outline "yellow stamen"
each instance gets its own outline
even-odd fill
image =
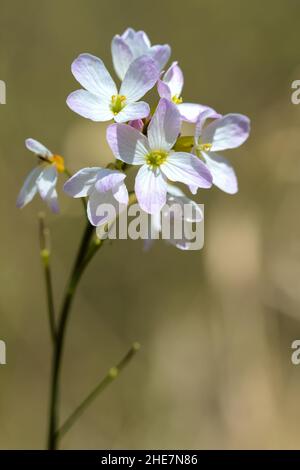
[[[212,146],[212,144],[210,143],[203,143],[205,144],[201,144],[197,146],[197,150],[207,152],[211,150]]]
[[[183,102],[183,98],[177,95],[174,95],[172,98],[172,102],[176,104],[181,104]]]
[[[167,152],[158,150],[159,151],[153,151],[149,154],[148,154],[146,158],[146,162],[149,166],[153,168],[157,168],[166,161],[168,154]]]
[[[126,97],[123,95],[113,95],[111,99],[111,109],[115,116],[116,115],[124,108],[124,107],[126,103]]]
[[[53,164],[54,164],[55,168],[56,166],[57,171],[63,173],[65,169],[64,160],[64,159],[62,156],[58,155],[54,155],[50,157],[49,158],[49,162]]]

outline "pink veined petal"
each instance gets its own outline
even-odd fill
[[[133,60],[133,55],[129,47],[126,43],[124,39],[118,35],[113,38],[111,48],[114,68],[120,80],[123,80],[126,73],[130,65]]]
[[[119,113],[114,116],[115,121],[121,123],[128,122],[128,121],[141,119],[147,117],[150,113],[150,109],[149,105],[145,102],[140,101],[142,102],[131,103],[127,104]]]
[[[37,155],[39,155],[45,158],[51,157],[53,155],[51,151],[38,141],[34,139],[30,138],[29,138],[25,140],[25,144],[28,150],[29,150]]]
[[[212,177],[210,172],[204,163],[199,160],[198,158],[191,154],[183,152],[177,152],[169,155],[165,163],[160,166],[161,170],[168,179],[172,181],[176,181],[202,188],[210,188],[212,185]]]
[[[132,62],[126,73],[120,89],[120,95],[124,95],[127,101],[132,102],[138,101],[141,98],[154,86],[157,81],[159,77],[159,72],[155,63],[154,60],[147,56],[142,56]]]
[[[132,127],[139,131],[139,132],[143,132],[142,131],[144,127],[144,124],[142,120],[143,119],[139,119],[135,120],[131,120],[128,124]]]
[[[151,149],[169,151],[175,143],[179,134],[181,126],[181,122],[180,115],[175,104],[165,99],[161,99],[159,103],[148,127],[148,138]]]
[[[206,164],[210,171],[212,175],[213,179],[213,184],[225,192],[230,194],[234,194],[238,192],[238,185],[237,178],[235,172],[233,168],[227,159],[220,155],[216,153],[210,152],[208,153],[202,152],[203,157],[205,158]]]
[[[132,165],[140,165],[145,163],[145,157],[149,154],[150,150],[147,139],[144,135],[132,127],[125,124],[113,124],[107,128],[107,134],[106,134],[108,143],[115,157],[116,158]]]
[[[87,90],[96,95],[103,97],[107,97],[111,98],[112,96],[117,94],[117,89],[113,80],[101,59],[88,53],[84,53],[79,55],[74,61],[71,66],[72,72],[77,81]]]
[[[199,139],[201,135],[203,127],[207,119],[218,119],[222,117],[222,115],[218,113],[212,108],[207,107],[204,111],[201,112],[197,120],[195,130],[195,134],[194,139],[195,145],[198,145]]]
[[[199,118],[200,114],[209,109],[210,110],[211,108],[206,107],[206,106],[194,103],[180,103],[182,104],[178,104],[178,108],[181,115],[182,119],[188,122],[195,123],[196,123]]]
[[[183,88],[184,80],[183,74],[181,68],[179,67],[177,62],[173,62],[169,68],[166,72],[163,77],[163,82],[167,84],[170,90],[172,98],[174,96],[180,97]]]
[[[159,71],[161,71],[169,60],[171,54],[171,50],[170,45],[167,44],[163,45],[156,45],[151,47],[149,53],[150,56],[154,59]]]
[[[45,199],[45,200],[48,205],[50,209],[53,213],[59,213],[58,197],[57,192],[55,188],[53,188],[47,195]]]
[[[98,226],[111,221],[115,219],[118,214],[120,210],[119,204],[113,195],[111,191],[100,193],[96,190],[93,190],[90,195],[87,206],[87,212],[88,218],[90,222],[93,226]]]
[[[114,187],[112,190],[113,195],[117,201],[121,204],[128,204],[129,198],[128,191],[125,183],[124,182],[120,182],[118,185],[114,186]]]
[[[17,203],[16,204],[18,208],[21,208],[28,204],[33,198],[37,192],[38,188],[37,185],[37,181],[44,169],[45,168],[41,165],[32,170],[27,177],[22,187],[17,199]]]
[[[80,170],[71,177],[64,185],[64,191],[69,195],[74,198],[85,197],[88,195],[94,186],[97,180],[97,178],[102,169],[101,167],[89,167]]]
[[[135,184],[135,188],[136,196],[140,206],[144,211],[148,213],[153,214],[161,210],[166,202],[167,185],[166,181],[164,177],[159,169],[152,169],[147,165],[143,165],[140,169],[136,177]]]
[[[218,151],[237,147],[243,144],[248,138],[250,131],[250,121],[248,117],[240,114],[228,114],[223,117],[212,122],[202,131],[202,139],[203,143],[211,143],[212,145],[211,151]]]
[[[110,120],[114,118],[114,115],[109,106],[110,103],[106,97],[102,98],[93,94],[88,91],[82,89],[73,92],[68,96],[67,100],[67,104],[71,110],[84,117],[93,120],[91,121],[101,122]]]
[[[97,191],[102,192],[106,192],[113,189],[116,186],[123,182],[126,177],[126,175],[120,171],[107,169],[101,169],[101,170],[98,174],[96,183],[95,184]]]
[[[160,98],[165,98],[170,101],[171,101],[172,97],[171,92],[169,87],[165,82],[160,79],[159,79],[157,83],[157,88]]]
[[[57,176],[58,178],[56,166],[52,165],[46,165],[40,175],[37,181],[38,190],[42,199],[46,200],[49,195],[55,188],[57,181]]]

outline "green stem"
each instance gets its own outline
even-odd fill
[[[45,216],[42,212],[39,216],[39,224],[40,246],[40,254],[44,270],[47,300],[47,306],[49,321],[50,332],[52,341],[54,344],[56,337],[55,312],[53,294],[52,280],[50,262],[50,256],[49,229],[45,225]]]
[[[57,437],[56,433],[58,420],[59,382],[65,334],[67,324],[71,307],[78,283],[82,275],[87,263],[83,264],[82,262],[84,258],[95,228],[88,223],[85,230],[82,239],[69,281],[65,294],[60,315],[53,355],[52,366],[51,386],[50,409],[49,423],[48,444],[48,449],[53,450],[57,448]]]
[[[103,241],[95,239],[91,242],[94,230],[94,227],[88,222],[85,230],[82,239],[73,268],[66,290],[59,318],[58,326],[56,332],[52,362],[51,383],[50,405],[49,418],[48,443],[48,449],[53,450],[57,448],[58,435],[57,433],[59,418],[58,420],[60,374],[61,368],[63,351],[66,328],[74,296],[80,279],[87,266],[99,248],[103,246]],[[129,194],[129,206],[137,201],[134,193]],[[121,360],[121,369],[123,363]]]
[[[111,368],[106,375],[94,389],[83,401],[67,419],[62,426],[58,429],[57,434],[57,439],[61,439],[68,431],[74,424],[78,418],[82,415],[85,410],[106,388],[109,384],[117,378],[120,373],[129,363],[133,357],[140,348],[140,344],[136,342],[132,346],[128,352],[116,366]]]

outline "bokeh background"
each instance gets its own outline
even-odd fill
[[[300,216],[300,106],[291,104],[291,82],[300,78],[300,2],[296,0],[226,0],[150,0],[50,0],[0,0],[0,78],[7,83],[7,104],[0,107],[1,240],[0,249],[0,336],[7,344],[7,366],[0,366],[0,448],[44,448],[46,439],[50,362],[51,354],[43,278],[39,257],[37,213],[45,208],[38,198],[21,212],[15,208],[16,197],[25,176],[35,164],[34,157],[24,148],[24,139],[30,136],[40,140],[55,152],[63,154],[72,172],[86,165],[101,165],[111,158],[104,136],[105,126],[85,120],[67,109],[65,98],[77,85],[70,71],[71,62],[82,51],[100,56],[111,69],[110,42],[114,34],[123,32],[127,26],[145,30],[154,43],[171,43],[173,60],[178,60],[185,73],[184,100],[208,104],[223,113],[238,112],[249,115],[252,122],[252,136],[242,148],[227,152],[238,173],[240,192],[234,198],[216,189],[198,192],[198,202],[205,203],[205,245],[203,251],[181,252],[163,242],[158,242],[149,253],[143,252],[141,241],[116,241],[106,246],[88,268],[78,291],[68,331],[63,370],[61,409],[61,419],[65,418],[112,365],[116,363],[134,340],[142,342],[142,349],[117,381],[104,392],[62,441],[62,448],[171,448],[300,448],[300,367],[291,364],[291,342],[300,337]],[[81,204],[60,193],[61,213],[59,217],[46,213],[52,237],[54,284],[58,306],[84,224]]]

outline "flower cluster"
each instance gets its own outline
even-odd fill
[[[91,225],[98,226],[107,222],[107,218],[98,215],[101,204],[107,203],[127,205],[129,198],[125,182],[127,170],[135,166],[139,167],[135,180],[134,191],[141,209],[151,215],[158,230],[159,226],[158,218],[169,199],[184,198],[184,202],[194,203],[175,187],[173,183],[184,183],[194,195],[199,188],[210,188],[213,184],[230,195],[238,191],[237,179],[233,167],[219,152],[240,146],[249,137],[250,123],[246,116],[239,114],[222,115],[210,107],[195,103],[184,102],[182,96],[184,79],[182,71],[176,61],[164,72],[163,70],[170,57],[171,50],[169,45],[152,45],[146,33],[129,28],[123,34],[114,36],[111,47],[113,66],[121,83],[118,87],[101,59],[90,54],[80,54],[74,61],[70,70],[82,88],[71,93],[66,100],[69,108],[78,114],[93,121],[115,121],[107,127],[106,135],[107,141],[115,158],[115,163],[106,168],[98,167],[82,169],[69,178],[64,187],[65,192],[74,198],[87,197],[87,215]],[[38,156],[40,164],[28,176],[18,198],[19,208],[29,203],[38,191],[54,212],[58,210],[56,187],[58,172],[65,172],[63,157],[53,154],[41,144],[29,138],[25,145]],[[159,100],[157,106],[151,110],[149,104],[141,99],[155,86]],[[195,125],[194,137],[182,137],[181,130],[183,120]]]

